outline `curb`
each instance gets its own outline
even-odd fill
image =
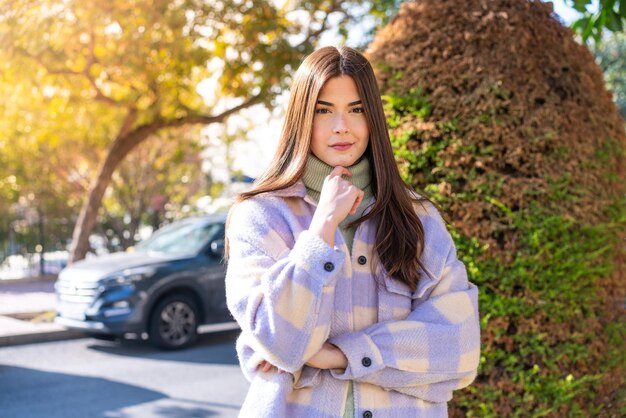
[[[0,347],[19,345],[43,342],[57,341],[84,337],[86,334],[81,330],[74,330],[52,322],[44,322],[33,320],[37,315],[25,313],[19,313],[15,314],[4,314],[0,315]],[[41,317],[47,313],[44,312],[39,314]]]
[[[59,341],[86,337],[87,335],[79,331],[71,330],[54,330],[52,331],[48,331],[25,334],[20,334],[0,336],[0,348],[4,347],[35,343]]]
[[[86,337],[87,335],[83,330],[71,329],[53,322],[55,293],[50,289],[57,275],[47,275],[39,277],[28,277],[20,279],[0,280],[0,348],[26,344],[67,340]]]
[[[43,276],[37,276],[27,277],[16,279],[0,279],[0,286],[5,285],[12,285],[28,283],[54,282],[57,280],[57,275],[47,275]]]

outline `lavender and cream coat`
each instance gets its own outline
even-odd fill
[[[361,224],[356,231],[351,256],[339,230],[336,234],[334,248],[307,230],[316,207],[299,181],[287,189],[259,195],[233,206],[227,233],[230,247],[226,285],[228,307],[243,330],[236,347],[243,371],[251,385],[239,416],[246,418],[341,417],[344,411],[349,379],[354,382],[355,417],[370,416],[376,418],[447,417],[447,403],[452,397],[452,391],[469,385],[475,377],[479,360],[480,346],[477,287],[467,280],[465,266],[457,258],[453,241],[436,209],[427,202],[414,205],[425,231],[425,248],[422,258],[425,268],[416,291],[388,275],[374,253],[375,223],[371,220]],[[321,370],[304,365],[327,340],[339,347],[347,357],[349,365],[345,370]],[[261,372],[256,368],[263,359],[287,372]]]

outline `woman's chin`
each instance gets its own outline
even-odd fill
[[[321,161],[323,161],[327,164],[334,167],[338,166],[347,167],[348,167],[356,163],[357,159],[358,158],[348,157],[331,157]]]

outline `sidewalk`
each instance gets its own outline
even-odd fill
[[[0,280],[0,347],[14,345],[77,338],[84,336],[81,332],[70,330],[53,322],[55,307],[54,276],[45,276],[47,277],[12,280]]]

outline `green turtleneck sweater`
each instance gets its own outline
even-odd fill
[[[352,251],[352,245],[356,228],[348,228],[347,225],[361,217],[369,201],[373,195],[370,185],[371,180],[370,171],[370,163],[364,156],[359,162],[347,168],[352,174],[352,176],[342,176],[359,189],[363,190],[365,195],[354,215],[348,215],[345,220],[340,223],[339,228],[350,252]],[[302,179],[307,190],[307,194],[318,204],[324,180],[331,172],[335,168],[322,161],[312,154],[309,154]]]
[[[354,236],[356,231],[356,227],[349,228],[346,226],[353,221],[361,217],[367,205],[373,194],[370,184],[371,183],[370,166],[369,161],[363,156],[360,161],[353,165],[347,168],[352,174],[352,176],[342,176],[355,186],[364,191],[364,197],[357,209],[354,215],[348,215],[345,220],[340,223],[339,228],[351,254]],[[307,190],[307,194],[318,204],[324,180],[331,172],[335,168],[322,161],[312,154],[309,154],[302,180]],[[352,381],[350,381],[347,400],[343,418],[355,418],[354,399]]]

